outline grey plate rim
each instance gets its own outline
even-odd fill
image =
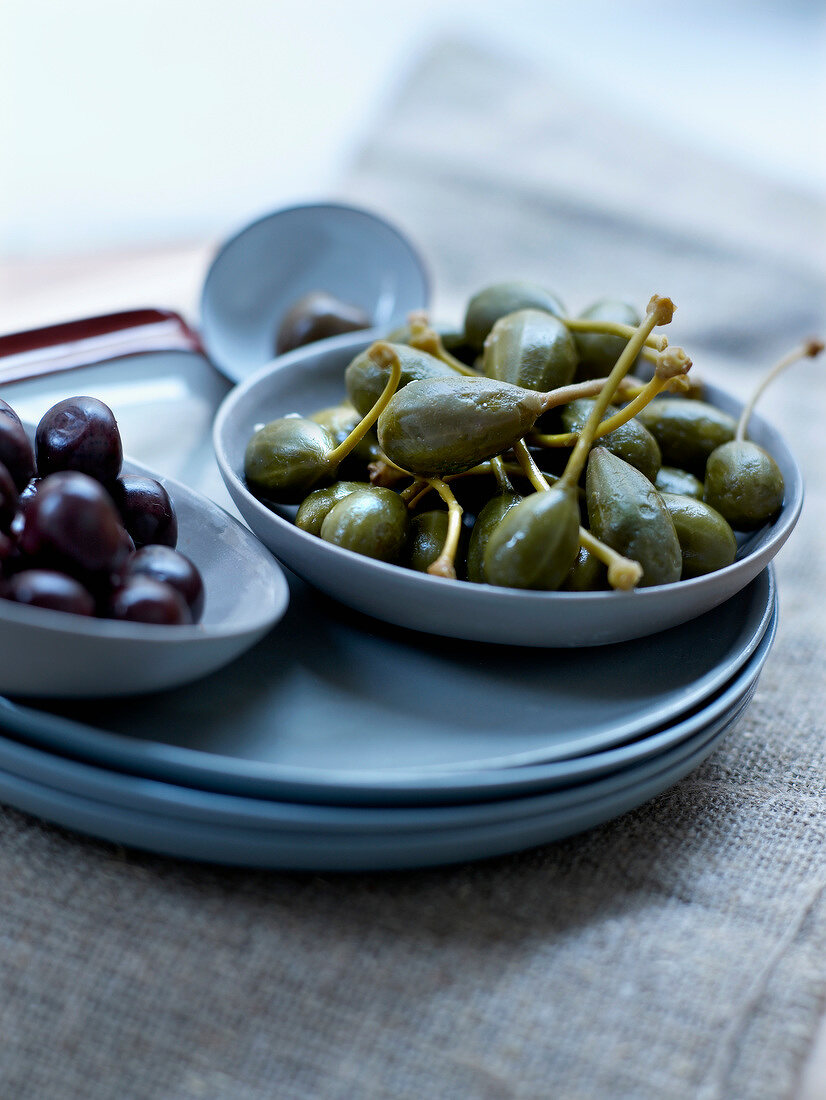
[[[735,658],[726,662],[721,675],[717,666],[704,680],[704,690],[694,692],[658,713],[656,721],[645,727],[627,722],[609,734],[575,739],[564,753],[555,753],[553,760],[543,759],[541,749],[461,767],[432,766],[332,772],[295,765],[281,765],[235,757],[108,732],[73,719],[54,715],[0,696],[0,729],[8,730],[48,750],[77,759],[174,783],[253,797],[285,797],[292,801],[315,801],[321,798],[342,803],[430,798],[476,797],[476,792],[496,787],[495,775],[516,783],[515,768],[521,781],[529,780],[528,768],[552,769],[542,774],[557,775],[560,782],[573,772],[563,764],[567,760],[606,754],[606,766],[611,766],[641,738],[665,726],[678,730],[683,722],[693,720],[692,711],[714,706],[714,695],[741,672],[767,637],[767,631],[777,615],[778,597],[774,571],[770,566],[752,585],[766,584],[766,595],[759,620]]]
[[[598,781],[598,777],[641,766],[645,761],[674,750],[725,715],[757,680],[773,644],[778,619],[776,600],[771,620],[755,652],[730,681],[710,702],[681,721],[640,738],[628,745],[568,761],[464,775],[459,782],[437,789],[438,796],[427,808],[429,812],[444,803],[453,808],[460,804],[531,798],[537,792],[546,792],[567,786],[580,786]],[[401,801],[395,788],[382,788],[393,800],[386,804],[365,804],[362,800],[337,803],[328,798],[321,800],[276,799],[189,787],[159,779],[114,771],[103,766],[68,757],[18,739],[0,736],[0,767],[8,767],[9,758],[39,761],[44,768],[52,767],[80,776],[107,775],[115,786],[123,787],[133,780],[142,796],[152,790],[168,795],[173,789],[183,792],[180,797],[189,803],[207,795],[214,806],[223,805],[230,811],[244,805],[249,813],[254,804],[272,805],[277,802],[292,807],[291,813],[298,822],[320,805],[334,811],[387,810],[398,815],[410,806],[422,807],[423,801],[416,789],[402,789],[401,794],[409,796]]]
[[[8,773],[0,765],[0,797],[17,808],[86,835],[164,856],[208,863],[277,870],[312,872],[342,872],[400,870],[458,863],[508,854],[555,841],[604,823],[635,808],[672,786],[702,762],[741,716],[740,709],[714,733],[698,741],[696,749],[646,780],[600,798],[592,798],[572,807],[541,812],[526,818],[508,818],[495,824],[401,834],[381,830],[362,845],[354,845],[352,835],[335,832],[330,838],[283,836],[273,831],[184,822],[180,829],[171,828],[169,818],[89,799]]]

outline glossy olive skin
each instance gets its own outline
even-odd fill
[[[400,563],[418,572],[427,572],[428,567],[438,558],[442,550],[447,536],[449,513],[443,509],[435,509],[415,515],[411,518],[407,542]]]
[[[18,507],[19,494],[10,473],[4,465],[0,462],[0,531],[7,533],[10,529]]]
[[[155,625],[191,625],[193,621],[192,615],[182,595],[170,585],[147,576],[136,576],[128,579],[113,593],[108,610],[111,618],[124,621],[139,622]]]
[[[244,475],[250,489],[265,499],[286,503],[298,503],[313,489],[331,481],[335,471],[330,468],[329,457],[335,446],[332,436],[325,428],[308,419],[296,417],[286,417],[272,421],[253,434],[247,446],[244,463]]]
[[[389,459],[402,468],[421,475],[438,477],[462,472],[506,450],[529,430],[542,408],[541,396],[535,392],[484,378],[454,376],[413,382],[395,394],[378,420],[378,437],[380,446]]]
[[[671,466],[661,466],[656,476],[654,484],[659,492],[693,497],[698,500],[702,500],[704,491],[703,482],[688,472]]]
[[[7,469],[17,489],[21,491],[35,475],[36,468],[34,451],[19,419],[5,415],[0,418],[0,461]]]
[[[389,489],[376,487],[369,490],[359,490],[350,494],[334,505],[324,520],[321,530],[321,539],[371,558],[387,562],[397,562],[406,543],[409,520],[406,505],[396,493]]]
[[[610,373],[626,345],[627,340],[622,337],[599,333],[573,333],[579,359],[576,380],[581,381],[593,378],[605,377]],[[601,299],[580,314],[581,319],[617,322],[635,327],[640,324],[641,318],[636,310],[629,304],[611,299]]]
[[[19,416],[13,408],[4,400],[0,399],[0,415],[4,416],[22,426],[22,422]]]
[[[53,474],[41,481],[36,492],[26,506],[18,539],[20,550],[39,565],[78,577],[87,575],[107,573],[117,568],[129,547],[124,542],[120,517],[111,498],[99,482],[80,472],[65,471]]]
[[[637,419],[650,431],[660,446],[663,463],[686,470],[700,478],[704,478],[707,459],[715,448],[733,439],[736,429],[736,421],[728,414],[717,408],[699,400],[679,398],[656,398],[639,413]]]
[[[103,402],[93,397],[80,396],[60,401],[49,409],[39,421],[36,431],[36,457],[38,473],[41,477],[63,470],[75,470],[85,473],[107,485],[111,485],[120,473],[123,455],[120,433],[112,410]]]
[[[668,510],[649,479],[629,464],[602,447],[596,447],[589,455],[586,485],[589,525],[595,536],[623,555],[639,562],[643,570],[640,588],[679,581],[682,571],[682,554],[674,523]]]
[[[361,421],[363,416],[348,402],[323,409],[311,414],[310,419],[328,430],[338,447]],[[370,428],[343,461],[337,474],[341,477],[355,476],[358,472],[363,473],[368,463],[379,460],[381,455],[375,430]]]
[[[10,579],[6,592],[8,598],[18,603],[87,616],[94,615],[95,602],[91,594],[75,579],[63,573],[42,569],[27,569],[18,573]]]
[[[282,319],[277,333],[275,349],[279,355],[313,342],[340,334],[370,328],[371,318],[360,308],[349,304],[324,291],[314,291],[305,295],[292,304]]]
[[[542,287],[530,282],[513,281],[496,284],[485,288],[472,297],[467,307],[464,326],[465,342],[478,353],[482,351],[484,343],[495,323],[502,317],[520,310],[529,309],[541,310],[561,318],[565,316],[564,306],[557,297]]]
[[[723,517],[712,507],[692,497],[675,494],[663,493],[662,498],[673,520],[680,544],[683,562],[681,580],[710,573],[733,563],[737,550],[737,542],[733,530]]]
[[[500,318],[494,325],[485,341],[483,356],[483,368],[485,376],[534,390],[545,391],[570,384],[573,380],[577,365],[577,353],[573,338],[562,321],[546,312],[533,309],[524,309]]]
[[[484,574],[489,584],[514,588],[548,590],[558,589],[565,580],[576,558],[579,545],[579,511],[577,493],[565,484],[558,484],[546,492],[536,492],[525,498],[508,511],[490,535],[483,557]]]
[[[598,444],[624,460],[642,472],[647,478],[653,482],[661,465],[661,456],[660,449],[654,437],[637,419],[633,418],[630,421],[598,439]],[[593,399],[584,398],[573,401],[562,409],[561,419],[566,431],[573,432],[581,432],[595,403]],[[602,419],[606,419],[617,411],[616,407],[609,406]]]
[[[174,548],[177,542],[178,530],[177,517],[171,500],[164,486],[155,479],[137,475],[125,475],[117,479],[112,491],[112,495],[121,515],[125,527],[137,547],[153,544],[161,544]]]
[[[374,360],[368,353],[368,349],[355,357],[345,370],[345,384],[349,401],[363,417],[369,412],[381,396],[390,376],[390,368]],[[428,353],[400,343],[391,345],[399,357],[401,373],[397,390],[401,390],[411,382],[424,379],[458,375],[454,369]]]
[[[600,590],[608,588],[607,575],[607,566],[585,547],[580,546],[576,559],[561,587],[564,591],[574,591],[579,592]]]
[[[336,504],[354,492],[362,490],[371,490],[372,486],[368,482],[346,481],[337,481],[332,485],[325,488],[315,490],[307,496],[301,504],[295,518],[295,525],[310,534],[320,536],[323,523],[329,513]]]
[[[138,577],[148,577],[170,586],[181,595],[189,608],[193,622],[199,621],[203,612],[205,597],[203,579],[198,569],[188,557],[167,545],[154,544],[145,546],[130,557],[122,573],[123,582]]]
[[[18,548],[16,540],[13,536],[0,531],[0,578],[7,576],[17,571],[24,563],[23,558]],[[0,579],[0,591],[4,582]]]
[[[747,531],[761,526],[775,517],[782,507],[784,496],[784,479],[777,463],[764,449],[755,443],[746,440],[727,443],[716,449],[708,458],[704,490],[704,500],[721,514],[735,530]]]
[[[492,497],[480,510],[470,535],[467,557],[467,580],[476,583],[487,583],[484,568],[484,555],[490,535],[504,517],[522,498],[520,494],[503,492]]]

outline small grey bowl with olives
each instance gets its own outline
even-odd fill
[[[24,425],[10,405],[0,400],[0,643],[4,657],[0,671],[0,693],[31,697],[101,697],[150,692],[182,684],[217,670],[251,646],[269,630],[285,611],[289,596],[283,572],[250,532],[216,505],[185,486],[123,458],[121,436],[112,410],[94,396],[66,398],[46,412],[36,427]]]

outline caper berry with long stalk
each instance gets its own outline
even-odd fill
[[[649,303],[645,318],[627,344],[595,402],[585,426],[579,436],[560,480],[546,491],[531,494],[510,510],[491,534],[484,556],[484,571],[489,583],[508,587],[554,589],[561,585],[574,562],[580,545],[577,485],[583,469],[597,428],[622,378],[627,374],[645,340],[657,325],[669,324],[675,308],[670,299],[654,296]]]
[[[745,438],[749,422],[757,401],[770,383],[786,368],[803,359],[819,355],[824,346],[820,341],[811,340],[796,347],[778,361],[767,373],[744,408],[737,424],[734,439],[717,447],[709,456],[706,468],[703,499],[726,519],[735,530],[750,530],[769,522],[779,511],[782,506],[785,491],[783,475],[776,461],[764,448]]]
[[[359,444],[386,406],[398,386],[401,370],[399,358],[392,346],[384,342],[377,342],[371,346],[369,355],[378,365],[389,370],[389,377],[381,395],[370,410],[340,444],[336,445],[330,432],[314,421],[301,417],[283,417],[270,422],[254,433],[247,446],[244,465],[245,478],[252,491],[267,499],[288,503],[300,501],[312,490],[332,481],[341,462]]]
[[[579,531],[579,545],[588,551],[607,567],[607,579],[612,588],[625,591],[633,589],[643,577],[643,569],[639,562],[622,555],[602,541],[581,525]],[[551,490],[551,486],[542,472],[536,464],[523,440],[518,442],[513,449],[526,477],[537,492],[546,492]]]

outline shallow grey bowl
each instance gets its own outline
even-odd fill
[[[375,327],[385,329],[405,319],[410,311],[426,307],[429,299],[429,279],[421,257],[400,232],[384,220],[364,210],[338,203],[303,205],[279,210],[250,224],[225,243],[214,258],[204,284],[201,303],[201,335],[210,360],[233,381],[239,381],[274,358],[276,333],[282,317],[294,300],[313,290],[325,291],[365,311]]]
[[[167,627],[90,618],[0,600],[0,693],[33,697],[103,697],[150,692],[183,684],[221,668],[254,644],[283,616],[289,597],[286,579],[279,565],[247,529],[206,497],[135,462],[124,462],[124,472],[156,477],[166,487],[175,507],[179,523],[178,549],[197,565],[203,577],[206,597],[202,622],[192,626]]]
[[[704,577],[630,592],[566,593],[515,590],[442,579],[376,561],[335,546],[297,529],[291,520],[295,509],[269,510],[248,491],[243,478],[244,452],[256,425],[290,413],[308,414],[345,398],[343,372],[350,359],[370,343],[361,332],[290,353],[234,389],[223,402],[216,417],[213,436],[219,468],[236,506],[259,538],[287,566],[317,588],[349,606],[393,624],[450,637],[506,644],[570,647],[622,642],[681,624],[723,603],[757,576],[774,557],[789,536],[799,516],[803,494],[801,473],[782,437],[761,418],[753,416],[749,434],[776,458],[786,482],[786,498],[779,518],[742,541],[735,564]],[[724,391],[708,385],[707,400],[736,416],[741,405]]]

